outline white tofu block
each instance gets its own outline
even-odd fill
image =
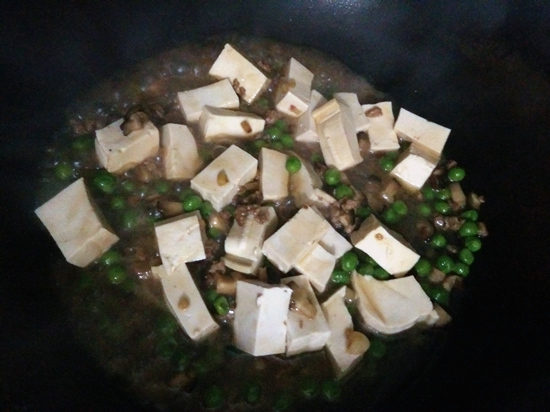
[[[308,279],[303,275],[282,278],[280,282],[287,286],[292,281],[303,291],[307,294],[307,299],[316,311],[314,317],[309,317],[297,310],[289,310],[287,322],[286,351],[286,356],[291,356],[306,352],[310,352],[320,350],[324,347],[331,333],[323,312]]]
[[[288,196],[289,178],[290,175],[286,168],[287,155],[275,150],[264,148],[262,148],[260,154],[260,187],[264,201],[277,200]]]
[[[235,220],[229,232],[224,244],[225,251],[228,256],[226,266],[238,271],[249,274],[254,273],[263,257],[262,248],[265,238],[271,235],[276,229],[278,220],[274,207],[266,206],[261,208],[260,212],[265,219],[261,224],[252,214],[247,216],[242,226]],[[246,271],[241,270],[246,268]]]
[[[352,167],[362,162],[356,132],[356,128],[352,113],[348,106],[335,99],[333,99],[314,111],[312,115],[316,122],[319,136],[319,141],[324,158],[327,165],[333,166],[339,170],[344,170]]]
[[[293,155],[300,159],[302,165],[299,171],[290,175],[289,180],[289,192],[294,198],[296,206],[301,207],[312,203],[311,199],[314,198],[314,190],[322,187],[323,182],[314,169],[310,162],[296,154]]]
[[[178,124],[166,124],[161,129],[161,145],[163,150],[164,164],[164,174],[167,179],[172,180],[184,180],[191,179],[204,164],[198,153],[196,142],[193,136],[187,126]]]
[[[340,258],[343,254],[352,249],[353,246],[348,242],[346,238],[339,233],[331,226],[330,227],[325,234],[319,241],[319,243],[325,250],[333,255],[337,258]]]
[[[386,334],[394,334],[408,329],[417,323],[429,318],[434,308],[432,303],[415,278],[411,276],[383,281],[378,280],[370,276],[362,276],[355,272],[352,275],[352,284],[355,291],[360,315],[366,326],[378,332]]]
[[[373,152],[388,151],[394,151],[399,149],[400,147],[397,135],[394,130],[394,117],[392,107],[392,103],[389,101],[371,104],[362,105],[362,109],[369,119],[370,125],[368,133],[370,144],[370,149]]]
[[[335,266],[337,258],[326,250],[320,245],[320,244],[316,244],[313,249],[293,266],[308,279],[316,290],[320,293],[324,292],[329,281]]]
[[[309,107],[307,109],[298,119],[296,124],[294,136],[296,141],[310,143],[318,142],[319,140],[316,123],[312,116],[312,112],[319,107],[327,102],[323,95],[315,90],[311,91]]]
[[[298,211],[295,215],[270,237],[264,242],[262,250],[264,255],[283,272],[288,272],[294,264],[298,262],[314,248],[316,244],[329,229],[330,224],[312,208],[308,207],[304,207]]]
[[[160,277],[165,299],[171,311],[177,319],[180,325],[191,339],[195,341],[201,340],[217,330],[219,326],[212,317],[206,306],[198,289],[186,265],[182,264],[176,268],[169,274]],[[166,270],[164,267],[160,272]]]
[[[342,93],[335,93],[334,98],[342,104],[346,105],[351,113],[355,127],[356,133],[365,132],[369,129],[370,125],[369,119],[365,114],[360,104],[356,93],[340,92]]]
[[[92,199],[88,194],[84,183],[84,179],[80,178],[71,184],[34,211],[45,226],[68,262],[79,267],[85,267],[98,258],[120,239],[112,231]]]
[[[331,335],[327,341],[326,347],[332,362],[337,378],[341,378],[354,366],[362,359],[364,353],[348,353],[348,335],[353,329],[353,321],[344,303],[344,299],[346,287],[344,285],[325,301],[321,306],[328,324],[331,331]]]
[[[220,79],[228,78],[233,86],[238,89],[242,88],[244,92],[241,96],[249,105],[267,86],[268,82],[268,78],[256,67],[229,44],[226,44],[211,68],[209,74],[214,77]]]
[[[247,112],[243,112],[205,106],[202,111],[199,121],[199,127],[205,142],[213,142],[222,141],[230,138],[247,139],[251,139],[264,130],[265,120],[259,116]]]
[[[252,180],[256,176],[258,163],[257,159],[233,144],[190,181],[192,189],[197,191],[206,200],[210,201],[216,211],[219,211],[225,206],[230,203],[232,199],[237,193],[240,186]]]
[[[232,85],[228,79],[224,79],[215,83],[194,89],[177,93],[178,100],[183,112],[185,119],[187,123],[194,123],[198,122],[203,109],[206,106],[229,109],[238,109],[240,104],[238,95],[235,92]]]
[[[395,167],[391,170],[390,175],[394,177],[404,188],[411,192],[415,192],[421,189],[436,167],[439,159],[433,157],[424,152],[417,150],[413,144],[401,154]]]
[[[414,250],[407,245],[400,235],[387,228],[372,214],[361,224],[360,228],[350,234],[352,243],[355,247],[363,251],[373,258],[381,267],[394,276],[401,276],[408,272],[416,263],[420,257]]]
[[[286,345],[286,326],[292,290],[286,286],[272,285],[257,281],[237,281],[236,306],[234,317],[234,339],[236,347],[254,356],[260,356],[284,353]]]
[[[297,117],[301,115],[307,110],[310,103],[311,89],[311,84],[314,76],[312,72],[295,59],[291,58],[285,68],[284,76],[282,79],[282,84],[277,93],[275,99],[276,109],[280,112],[292,117]]]
[[[120,127],[124,120],[120,119],[103,128],[96,131],[95,148],[99,162],[105,169],[111,173],[121,173],[133,167],[142,162],[149,157],[154,156],[158,153],[159,147],[159,131],[150,120],[145,123],[143,129],[137,130],[132,132],[127,136],[124,135]]]
[[[186,263],[205,259],[204,236],[200,223],[200,213],[197,211],[186,214],[155,223],[155,231],[161,259],[165,268],[169,272]]]
[[[330,205],[337,201],[336,199],[327,193],[322,190],[318,188],[314,188],[309,195],[309,199],[306,203],[314,207],[320,211],[323,216],[327,217],[329,213]]]
[[[429,121],[402,108],[401,108],[396,122],[395,123],[394,129],[398,136],[417,144],[429,152],[435,157],[439,157],[443,150],[445,144],[450,133],[450,129]]]

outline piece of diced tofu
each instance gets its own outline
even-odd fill
[[[314,76],[312,72],[295,59],[291,57],[285,68],[285,72],[275,98],[276,109],[280,112],[292,117],[298,117],[307,110],[310,103],[311,89],[311,84]]]
[[[260,187],[264,201],[277,200],[288,196],[289,192],[289,177],[290,175],[286,168],[287,155],[275,150],[264,148],[262,148],[260,154]]]
[[[231,83],[243,100],[250,104],[267,86],[269,79],[255,66],[229,44],[225,44],[224,48],[214,63],[209,72],[210,75],[220,79],[228,78]]]
[[[314,196],[314,190],[321,188],[323,183],[322,180],[314,169],[310,162],[294,153],[294,156],[299,158],[302,166],[296,173],[290,174],[289,181],[289,193],[293,196],[296,206],[301,207],[312,203],[312,199]]]
[[[191,179],[202,166],[203,162],[198,153],[196,142],[188,127],[184,125],[170,123],[165,125],[161,129],[161,144],[164,161],[164,174],[167,179],[172,180],[182,180]]]
[[[334,94],[334,98],[342,104],[347,106],[352,116],[355,125],[355,129],[356,133],[368,131],[370,124],[369,119],[365,114],[360,104],[356,93],[341,92]]]
[[[191,262],[205,259],[204,236],[200,221],[201,217],[199,211],[178,216],[162,221],[155,223],[155,231],[161,259],[165,267],[168,272],[187,262]]]
[[[314,188],[312,192],[309,195],[309,199],[306,204],[313,206],[320,211],[323,216],[327,217],[329,214],[330,205],[336,202],[336,199],[327,193],[322,190],[318,188]]]
[[[432,303],[414,276],[408,276],[401,278],[382,281],[370,276],[362,276],[355,272],[352,275],[352,284],[356,294],[358,310],[365,325],[378,332],[386,334],[395,334],[410,328],[416,323],[426,320],[434,309]]]
[[[92,199],[88,194],[83,178],[79,178],[34,211],[48,230],[68,262],[79,267],[84,267],[98,258],[119,240],[107,223]]]
[[[206,306],[189,270],[185,264],[181,264],[167,275],[165,267],[158,267],[154,270],[158,273],[165,272],[160,277],[165,299],[169,308],[177,319],[179,323],[190,338],[195,341],[201,340],[217,330],[219,326],[212,317]]]
[[[254,273],[263,257],[262,248],[265,238],[271,235],[276,229],[278,220],[275,210],[269,206],[263,206],[257,214],[249,214],[246,218],[242,226],[235,220],[229,232],[224,244],[225,251],[228,258],[225,262],[226,266],[237,271],[249,274]]]
[[[439,159],[433,157],[426,152],[417,149],[413,143],[400,156],[395,167],[391,170],[390,175],[394,177],[404,188],[411,192],[415,192],[421,189],[436,167],[438,163]]]
[[[440,156],[450,133],[450,129],[429,121],[402,108],[401,108],[396,122],[395,123],[394,129],[398,136],[417,144],[429,152],[436,157]]]
[[[185,119],[187,123],[194,123],[198,122],[204,107],[206,106],[229,109],[238,109],[240,104],[238,95],[235,92],[232,85],[228,79],[223,79],[218,82],[194,89],[177,93],[178,100],[182,109]]]
[[[159,131],[150,120],[144,124],[142,129],[136,130],[125,136],[120,127],[125,119],[120,119],[103,128],[96,131],[95,148],[99,162],[105,169],[111,173],[121,173],[133,167],[142,162],[149,157],[154,156],[159,152]]]
[[[312,116],[312,112],[319,107],[327,102],[323,95],[315,90],[311,91],[309,107],[307,109],[298,119],[296,124],[294,136],[296,141],[301,142],[318,142],[319,140],[316,123]]]
[[[340,258],[343,254],[352,249],[353,246],[348,242],[346,238],[339,233],[331,226],[330,227],[325,234],[319,241],[319,244],[326,250],[337,258]]]
[[[205,142],[214,142],[226,140],[230,138],[247,139],[251,139],[263,130],[265,125],[265,120],[259,116],[251,113],[213,107],[205,106],[202,111],[199,121],[199,127]]]
[[[289,220],[270,237],[264,242],[262,250],[264,255],[276,266],[283,272],[288,272],[294,264],[295,264],[311,251],[322,236],[328,231],[330,224],[312,208],[307,206],[302,208]]]
[[[299,310],[299,305],[295,303],[294,307],[289,310],[287,322],[286,356],[291,356],[306,352],[316,351],[322,349],[325,345],[331,333],[323,312],[319,304],[308,279],[303,275],[281,278],[281,283],[285,284],[293,289],[292,300],[297,292],[293,288],[299,288],[301,295],[301,299],[307,299],[309,312],[305,313]]]
[[[326,250],[319,244],[316,244],[313,249],[293,266],[301,273],[308,278],[314,288],[320,293],[324,292],[329,281],[335,266],[337,258]]]
[[[360,153],[353,114],[347,105],[343,104],[336,99],[333,99],[317,109],[313,111],[312,115],[316,122],[322,154],[328,166],[333,166],[339,170],[344,170],[352,167],[362,162],[362,158]]]
[[[388,151],[394,151],[399,149],[400,147],[397,135],[394,130],[394,118],[391,100],[374,104],[361,105],[363,110],[370,122],[370,126],[368,131],[368,135],[370,144],[370,150],[373,152]]]
[[[331,332],[326,345],[337,378],[341,378],[354,366],[361,360],[368,347],[363,351],[349,351],[349,337],[353,330],[353,322],[348,310],[344,302],[344,298],[346,291],[346,287],[344,286],[339,289],[321,305],[323,311]]]
[[[240,186],[252,180],[256,176],[258,165],[258,161],[248,153],[233,144],[214,160],[204,169],[190,181],[192,189],[197,191],[204,199],[210,201],[216,211],[219,211],[225,206],[230,203],[232,199],[237,193]]]
[[[273,285],[257,281],[246,281],[238,280],[237,284],[236,299],[236,307],[234,315],[234,339],[236,347],[254,356],[260,356],[284,353],[286,346],[286,326],[292,290],[286,286]]]
[[[395,276],[401,276],[408,272],[416,263],[420,257],[411,247],[407,245],[400,235],[386,228],[373,214],[366,219],[356,231],[352,232],[350,236],[353,245],[367,254],[389,273]]]

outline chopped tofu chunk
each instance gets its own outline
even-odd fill
[[[234,323],[234,338],[236,347],[254,356],[260,356],[284,353],[286,345],[286,326],[292,290],[286,286],[272,285],[257,281],[237,281],[236,304]]]
[[[68,262],[79,267],[85,267],[98,258],[120,239],[113,233],[99,210],[88,194],[84,183],[84,179],[80,178],[35,210],[36,214],[48,230]]]
[[[314,188],[310,194],[309,199],[306,204],[313,206],[319,210],[323,216],[327,217],[329,215],[329,211],[330,205],[337,201],[336,199],[327,193],[322,190],[318,188]]]
[[[316,123],[312,116],[312,112],[319,107],[327,102],[323,95],[316,90],[312,90],[311,93],[309,106],[305,112],[298,118],[295,130],[295,140],[299,142],[318,142],[319,140]]]
[[[289,188],[290,194],[294,197],[294,201],[297,206],[300,207],[311,204],[315,189],[322,188],[322,180],[316,172],[310,162],[295,154],[294,155],[300,159],[302,166],[299,171],[290,175],[289,180]]]
[[[402,108],[401,108],[396,122],[395,123],[394,129],[398,136],[415,143],[429,152],[436,157],[440,156],[450,133],[450,129],[429,121]]]
[[[320,239],[319,244],[326,250],[337,258],[340,258],[343,254],[352,249],[352,245],[341,235],[331,226],[330,226],[324,236]]]
[[[388,334],[394,334],[408,329],[417,323],[429,318],[434,308],[432,303],[415,278],[411,276],[383,281],[378,280],[370,276],[362,276],[355,272],[352,275],[352,284],[356,294],[359,312],[365,325],[378,332]]]
[[[206,106],[229,109],[235,109],[239,108],[239,97],[235,92],[232,85],[228,79],[224,79],[215,83],[191,90],[180,92],[177,94],[178,100],[182,109],[185,119],[187,123],[194,123],[198,122],[204,107]]]
[[[368,132],[371,152],[390,151],[394,151],[399,149],[400,147],[397,136],[394,130],[394,117],[392,107],[392,103],[389,101],[371,104],[362,105],[362,109],[369,119],[370,125]]]
[[[258,160],[234,144],[227,149],[196,176],[191,181],[191,188],[199,192],[203,199],[210,201],[216,211],[219,211],[225,206],[230,203],[232,199],[237,193],[240,186],[252,180],[256,176],[258,163]]]
[[[155,230],[161,259],[167,271],[169,272],[186,263],[205,259],[204,236],[200,221],[200,213],[196,211],[159,222],[155,224]]]
[[[407,246],[401,236],[385,227],[373,214],[362,223],[359,229],[351,233],[351,240],[354,246],[363,251],[373,258],[381,267],[394,276],[401,276],[408,272],[416,263],[420,257],[411,247]]]
[[[365,114],[360,104],[356,93],[335,93],[333,97],[342,104],[347,106],[352,116],[355,127],[356,133],[363,132],[367,131],[370,126],[369,118]]]
[[[275,99],[276,109],[280,112],[292,117],[297,117],[304,113],[308,108],[310,101],[311,89],[311,85],[314,76],[312,72],[295,59],[291,58],[285,69],[285,73]]]
[[[136,130],[125,136],[120,127],[124,120],[120,119],[103,128],[96,131],[95,148],[100,164],[111,173],[121,173],[133,167],[148,158],[157,154],[159,149],[159,131],[150,120],[145,123],[142,129]]]
[[[220,108],[205,106],[202,111],[199,121],[200,130],[205,142],[215,142],[229,138],[251,139],[263,130],[265,125],[265,120],[259,116],[246,112],[236,111]]]
[[[316,351],[322,349],[325,345],[331,333],[324,315],[315,295],[308,279],[304,275],[290,277],[284,278],[280,281],[293,289],[291,300],[292,304],[288,315],[287,326],[286,349],[286,355],[291,356],[306,352]]]
[[[337,258],[326,250],[319,244],[316,244],[313,249],[294,265],[299,272],[306,276],[316,290],[321,293],[325,291],[327,285],[335,266]]]
[[[203,162],[198,153],[196,142],[193,136],[187,126],[178,124],[165,124],[161,130],[161,144],[163,151],[165,172],[164,173],[166,178],[170,180],[182,180],[191,179],[201,167]]]
[[[260,187],[264,201],[277,200],[288,196],[289,177],[289,173],[286,168],[286,163],[288,156],[278,151],[265,148],[262,148],[260,154]]]
[[[359,350],[350,350],[350,337],[357,333],[353,331],[353,324],[352,319],[344,302],[346,287],[344,286],[339,289],[321,305],[331,332],[331,334],[327,342],[326,346],[332,362],[337,378],[341,378],[354,366],[361,360],[369,346],[368,341],[364,336],[367,345]]]
[[[308,207],[304,207],[269,238],[264,242],[262,250],[264,255],[283,272],[288,272],[292,267],[312,250],[316,244],[329,229],[330,224],[312,208]]]
[[[418,150],[413,144],[401,154],[395,167],[391,170],[390,174],[406,189],[412,192],[415,192],[421,189],[436,167],[439,159]]]
[[[261,224],[253,213],[247,216],[242,226],[235,220],[226,239],[224,246],[228,259],[225,260],[225,265],[230,268],[248,274],[254,273],[261,262],[263,257],[262,248],[265,238],[269,236],[275,231],[278,221],[277,216],[273,207],[265,206],[260,209]]]
[[[208,310],[194,281],[190,272],[185,264],[181,264],[167,275],[166,269],[162,267],[156,267],[155,272],[165,272],[160,278],[164,294],[165,300],[170,309],[184,330],[191,339],[195,341],[201,340],[217,330],[219,326],[214,320]]]
[[[226,44],[223,50],[214,63],[209,72],[211,76],[220,79],[228,78],[243,100],[250,104],[267,86],[268,82],[268,78],[256,67],[229,44]]]
[[[344,170],[352,167],[362,162],[356,132],[356,128],[352,112],[348,106],[340,102],[336,99],[333,99],[312,112],[312,115],[316,122],[319,135],[319,141],[324,158],[328,166],[333,166],[339,170]]]

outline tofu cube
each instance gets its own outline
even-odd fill
[[[391,170],[390,175],[394,177],[404,188],[411,192],[416,192],[421,189],[436,167],[438,163],[439,159],[433,157],[427,153],[420,150],[413,144],[401,154],[395,167]]]
[[[370,143],[370,149],[372,152],[391,151],[398,150],[400,147],[397,135],[394,130],[394,118],[391,100],[374,104],[362,105],[362,109],[370,122],[370,126],[368,131],[368,135]]]
[[[47,229],[68,262],[79,267],[85,267],[98,258],[120,239],[112,231],[92,199],[88,193],[82,177],[71,184],[45,203],[36,209],[35,213]]]
[[[414,276],[407,276],[402,278],[383,281],[378,280],[370,276],[362,276],[355,272],[352,275],[352,284],[355,291],[360,315],[365,325],[371,329],[384,334],[395,334],[408,329],[417,323],[427,320],[431,315],[434,308],[432,303]]]
[[[353,246],[348,242],[346,238],[339,234],[331,225],[324,236],[319,240],[319,244],[328,252],[335,256],[336,258],[340,258],[343,254],[352,249]]]
[[[312,204],[312,197],[314,200],[314,190],[322,187],[323,182],[314,169],[310,162],[294,153],[294,156],[299,158],[302,165],[299,171],[290,175],[289,180],[289,193],[293,196],[296,206],[300,207],[307,205]]]
[[[285,285],[292,285],[291,288],[299,288],[300,292],[307,300],[313,310],[309,313],[304,313],[300,310],[292,309],[288,311],[286,345],[286,356],[293,356],[301,353],[321,350],[325,345],[331,333],[323,312],[319,304],[308,279],[303,275],[284,278],[280,281]],[[296,292],[294,290],[291,300]]]
[[[310,103],[311,89],[311,84],[314,76],[312,72],[292,57],[285,68],[285,72],[275,98],[276,109],[280,112],[292,117],[297,117],[301,115],[307,110]]]
[[[262,72],[230,45],[226,44],[211,68],[209,74],[214,77],[220,79],[228,78],[231,83],[243,100],[250,104],[254,101],[257,96],[267,87],[269,80]]]
[[[310,143],[315,143],[319,141],[316,123],[312,116],[313,111],[327,102],[323,95],[315,90],[311,91],[309,107],[307,109],[298,119],[296,124],[294,136],[296,141]]]
[[[352,116],[355,125],[355,129],[356,133],[365,132],[369,129],[370,125],[369,118],[365,114],[360,104],[356,93],[350,93],[342,92],[340,93],[335,93],[334,97],[340,104],[346,105]]]
[[[177,97],[187,123],[197,123],[205,106],[229,109],[235,109],[239,108],[240,103],[238,95],[235,92],[231,83],[228,79],[224,79],[212,84],[190,90],[177,93]]]
[[[206,306],[198,289],[186,265],[182,264],[167,274],[165,268],[161,267],[156,267],[155,272],[165,272],[160,277],[166,303],[181,326],[190,338],[195,341],[202,340],[220,328],[212,317]]]
[[[190,181],[192,189],[197,191],[206,200],[210,201],[216,211],[219,211],[230,202],[237,193],[240,186],[252,180],[256,176],[258,164],[258,160],[234,144],[226,150]]]
[[[111,173],[121,173],[132,168],[146,159],[157,154],[159,150],[159,131],[150,120],[145,123],[142,129],[136,130],[125,136],[120,127],[124,120],[120,119],[103,128],[96,131],[95,148],[99,162],[105,169]]]
[[[236,347],[254,356],[260,356],[284,353],[286,346],[286,338],[287,330],[286,326],[292,290],[286,286],[273,285],[257,281],[245,281],[237,280],[236,307],[234,316],[234,339]]]
[[[319,244],[316,244],[313,249],[294,265],[295,268],[308,279],[312,286],[320,293],[324,292],[329,281],[332,273],[335,267],[337,258]]]
[[[401,108],[396,122],[395,123],[394,129],[398,136],[418,145],[436,157],[440,157],[442,151],[450,133],[450,129],[429,121],[402,108]]]
[[[381,267],[394,276],[401,276],[408,272],[416,263],[420,257],[410,246],[406,245],[400,235],[387,228],[372,214],[361,224],[360,228],[351,233],[351,240],[353,245],[357,248],[363,251],[373,258]]]
[[[169,273],[187,262],[191,262],[205,259],[204,236],[200,220],[200,212],[196,211],[191,213],[178,216],[159,222],[155,223],[155,232],[159,249],[159,253],[164,266]]]
[[[314,188],[309,195],[309,199],[305,203],[314,207],[320,211],[323,216],[328,217],[329,213],[330,205],[337,201],[336,199],[327,193],[322,190],[318,188]]]
[[[193,136],[187,126],[178,124],[166,124],[161,129],[161,140],[162,152],[164,159],[164,174],[167,179],[172,180],[184,180],[191,179],[204,164],[198,153],[196,142]]]
[[[288,156],[278,151],[265,148],[262,148],[260,154],[260,187],[264,201],[278,200],[288,196],[289,178],[290,175],[286,168],[286,163]]]
[[[205,142],[216,142],[226,140],[229,138],[247,139],[251,139],[264,130],[265,120],[259,116],[246,112],[235,111],[227,109],[205,106],[202,111],[199,121],[199,127]]]

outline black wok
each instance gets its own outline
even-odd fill
[[[52,2],[6,2],[0,14],[1,127],[0,178],[1,185],[0,370],[0,410],[140,410],[128,394],[119,390],[118,381],[108,378],[75,339],[50,274],[58,251],[33,214],[39,162],[57,129],[64,123],[63,111],[73,100],[103,79],[185,41],[231,31],[315,47],[338,57],[402,106],[453,129],[446,151],[468,169],[470,187],[486,196],[485,218],[491,233],[466,282],[467,291],[447,337],[421,367],[368,409],[391,410],[546,410],[550,404],[550,362],[545,355],[550,344],[547,327],[550,323],[550,260],[548,252],[550,208],[548,190],[550,135],[550,7],[540,2],[486,1],[441,2],[321,1],[206,1],[144,4],[136,2],[69,2],[59,5]],[[338,405],[338,410],[362,410],[362,392]]]

